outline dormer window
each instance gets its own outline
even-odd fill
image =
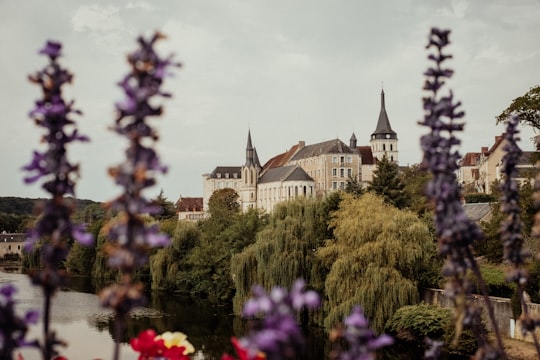
[[[216,176],[218,179],[221,178],[221,173],[216,173]]]
[[[227,178],[229,178],[229,173],[225,173],[225,178],[229,179]]]

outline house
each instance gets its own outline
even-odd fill
[[[503,158],[506,152],[505,147],[507,141],[504,133],[495,137],[492,147],[482,147],[480,153],[467,153],[459,162],[459,169],[457,175],[458,181],[464,189],[471,191],[482,193],[491,194],[494,181],[503,181],[502,172]],[[519,183],[532,180],[537,172],[534,162],[536,152],[523,151],[517,166],[518,174],[515,178]]]
[[[179,200],[175,204],[177,209],[178,215],[178,220],[192,221],[196,221],[200,220],[204,218],[203,203],[203,197],[184,197],[180,196]]]
[[[359,181],[366,184],[372,180],[377,161],[385,156],[392,161],[398,163],[398,140],[396,132],[391,127],[385,104],[385,94],[382,89],[380,96],[380,111],[375,130],[369,136],[369,146],[358,146],[355,133],[349,138],[349,145],[337,138],[313,144],[307,144],[301,140],[286,151],[271,158],[262,166],[252,142],[251,131],[248,131],[246,151],[246,160],[244,166],[218,166],[210,173],[203,175],[203,209],[208,211],[208,201],[213,192],[222,188],[232,188],[238,193],[242,211],[256,207],[264,211],[271,212],[277,203],[298,197],[325,196],[331,192],[345,188],[348,181]]]

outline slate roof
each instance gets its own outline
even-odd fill
[[[313,157],[319,156],[323,154],[351,154],[356,153],[355,148],[354,150],[340,140],[338,139],[328,141],[310,145],[305,146],[298,151],[290,160],[296,160]]]
[[[473,221],[478,222],[485,218],[488,214],[492,211],[490,203],[467,203],[463,204],[463,208],[468,218]]]
[[[177,201],[176,206],[178,211],[181,212],[198,212],[203,211],[203,198],[201,197],[182,197]]]
[[[266,183],[282,181],[314,181],[302,168],[296,165],[286,166],[268,169],[259,179],[258,183]]]
[[[225,174],[229,173],[229,178],[234,178],[233,175],[235,173],[237,174],[237,178],[240,179],[241,177],[241,167],[239,166],[219,166],[214,169],[210,175],[211,178],[217,178],[217,173],[221,174],[221,178],[226,178]]]
[[[0,242],[24,242],[26,239],[26,234],[24,233],[6,233],[5,231],[0,234]]]
[[[362,158],[362,165],[374,165],[375,163],[374,158],[372,152],[371,146],[359,146],[357,148]]]
[[[387,134],[391,134],[392,139],[397,139],[397,134],[392,129],[388,117],[385,107],[384,91],[382,89],[381,94],[381,107],[379,116],[376,128],[372,135],[376,135],[376,139]]]

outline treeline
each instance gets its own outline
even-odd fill
[[[39,204],[46,200],[38,198],[36,199],[31,198],[9,197],[0,197],[0,232],[15,233],[24,233],[32,224],[36,217],[36,211],[39,211]],[[95,201],[89,200],[74,199],[74,203],[75,209],[81,210],[92,204],[97,204]]]

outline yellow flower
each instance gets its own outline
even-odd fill
[[[168,331],[156,337],[156,340],[162,339],[164,341],[164,345],[168,348],[177,347],[184,347],[183,356],[194,352],[195,350],[192,344],[188,340],[187,342],[187,337],[184,333],[180,332],[172,332]]]

